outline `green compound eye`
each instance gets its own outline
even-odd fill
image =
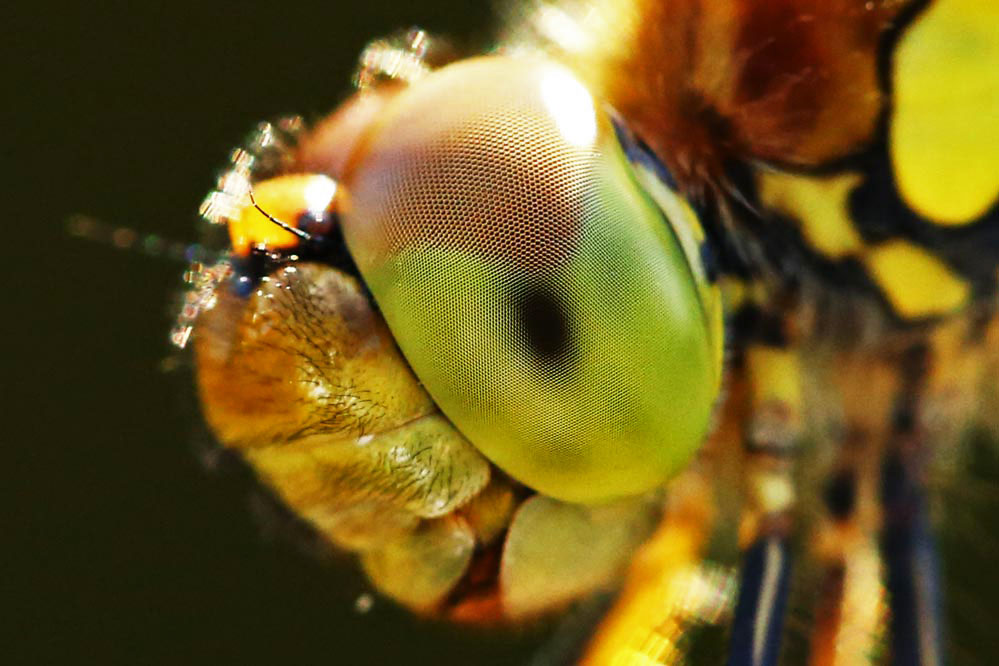
[[[692,232],[683,214],[667,215],[640,186],[607,118],[595,105],[587,90],[562,67],[540,60],[487,57],[447,66],[397,96],[369,130],[343,181],[342,225],[347,244],[403,353],[440,408],[482,453],[517,480],[557,499],[592,503],[643,492],[665,481],[687,463],[705,435],[720,376],[720,322],[714,290],[707,288],[689,242]]]

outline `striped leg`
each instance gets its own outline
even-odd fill
[[[745,554],[743,562],[739,596],[734,617],[728,666],[772,666],[777,664],[790,572],[789,547],[785,536],[775,534],[760,537]]]
[[[745,506],[740,528],[740,541],[748,545],[744,553],[739,585],[739,595],[733,620],[728,666],[771,666],[777,664],[791,570],[789,539],[795,498],[791,476],[792,460],[800,433],[801,415],[800,371],[794,351],[766,346],[755,346],[746,351],[745,361],[752,413],[748,431],[745,435],[747,483]]]

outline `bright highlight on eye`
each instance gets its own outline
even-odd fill
[[[540,81],[542,101],[565,139],[571,145],[582,148],[592,147],[597,134],[597,124],[593,100],[588,90],[574,77],[567,71],[558,67],[550,67],[543,73]]]
[[[307,210],[316,218],[321,218],[330,205],[337,191],[337,186],[336,182],[329,178],[324,176],[316,176],[310,179],[304,190],[304,198]]]
[[[569,16],[561,9],[546,5],[539,8],[535,21],[540,32],[546,37],[566,51],[574,53],[583,53],[591,45],[592,41],[590,34],[585,31]]]

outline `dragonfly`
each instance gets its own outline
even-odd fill
[[[999,305],[999,10],[976,0],[588,2],[521,4],[495,48],[476,56],[415,28],[371,43],[360,56],[355,95],[314,123],[290,116],[261,124],[231,158],[201,210],[220,255],[187,270],[188,291],[171,339],[193,351],[201,411],[222,447],[239,453],[274,496],[334,547],[353,554],[374,590],[419,614],[474,625],[528,622],[604,596],[608,609],[574,657],[582,664],[777,664],[944,663],[948,657],[930,487],[939,475],[960,474],[966,431],[999,434]],[[809,619],[802,638],[790,639],[797,616]]]

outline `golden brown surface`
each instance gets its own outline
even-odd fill
[[[221,287],[216,305],[199,319],[195,347],[198,365],[198,384],[206,418],[224,445],[237,448],[263,447],[312,434],[328,434],[358,437],[387,430],[438,411],[406,366],[381,318],[374,314],[356,280],[329,268],[305,263],[286,267],[263,282],[247,302]]]

